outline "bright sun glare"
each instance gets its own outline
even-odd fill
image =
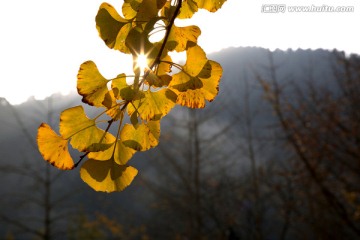
[[[137,64],[139,67],[141,72],[144,72],[146,68],[148,68],[147,58],[145,54],[139,54],[137,58]]]

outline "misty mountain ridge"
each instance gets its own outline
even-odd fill
[[[223,160],[221,155],[217,156],[221,151],[228,152],[237,151],[241,142],[246,140],[236,139],[235,131],[241,131],[244,123],[243,117],[248,113],[246,103],[255,111],[256,119],[254,123],[257,130],[256,135],[266,138],[274,133],[268,127],[276,121],[269,103],[264,99],[264,93],[257,79],[270,79],[271,75],[269,71],[269,54],[271,54],[278,78],[281,83],[293,82],[300,86],[309,82],[316,84],[327,84],[329,88],[336,88],[334,73],[334,66],[338,65],[332,51],[320,49],[314,50],[276,50],[271,52],[267,49],[255,47],[230,48],[208,55],[208,59],[219,62],[223,68],[223,74],[217,98],[203,109],[196,110],[197,117],[200,119],[199,130],[202,139],[213,142],[209,150],[204,151],[204,155],[222,160],[211,166],[232,170],[239,169],[249,169],[249,162],[239,161],[236,168],[231,163],[241,157],[234,154]],[[90,189],[80,178],[78,169],[62,173],[60,181],[56,183],[56,194],[60,194],[64,190],[74,191],[78,192],[76,196],[70,200],[70,205],[78,206],[82,204],[80,208],[93,213],[97,210],[133,223],[138,223],[151,215],[145,204],[149,197],[144,197],[144,181],[141,176],[150,178],[155,182],[160,182],[162,177],[155,171],[157,166],[153,159],[161,158],[160,149],[166,149],[175,150],[180,147],[186,145],[188,113],[187,108],[177,106],[169,114],[162,119],[160,145],[147,152],[137,152],[128,164],[139,169],[139,174],[134,181],[124,192],[111,194],[99,194]],[[43,100],[36,100],[32,98],[19,105],[9,106],[5,100],[0,101],[0,166],[19,166],[25,169],[37,169],[43,173],[47,165],[36,148],[36,135],[38,126],[43,122],[48,122],[57,132],[60,113],[67,108],[79,105],[83,105],[88,116],[96,116],[99,110],[93,107],[89,107],[81,102],[81,97],[75,92],[67,95],[55,94]],[[2,177],[8,184],[0,188],[0,192],[6,194],[13,189],[29,191],[26,178],[11,175]],[[257,154],[262,155],[278,154],[269,149],[261,149]],[[115,204],[125,214],[119,217],[112,208]],[[226,128],[226,133],[220,136],[216,133]],[[7,229],[0,227],[0,238]],[[51,167],[51,172],[57,175],[59,171]],[[135,216],[130,220],[126,219],[127,214]],[[204,173],[212,170],[204,167]],[[174,153],[174,159],[181,158]],[[73,160],[78,161],[78,153]],[[36,186],[32,191],[37,192]],[[215,182],[217,176],[213,176]],[[20,209],[17,214],[21,215]]]

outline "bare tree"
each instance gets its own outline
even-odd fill
[[[284,87],[278,78],[276,65],[272,54],[269,52],[270,79],[259,78],[267,97],[272,106],[282,128],[288,144],[293,148],[295,156],[294,166],[299,167],[295,177],[297,185],[304,188],[302,192],[308,198],[307,209],[312,217],[307,221],[314,221],[321,218],[322,223],[308,225],[318,228],[313,230],[318,238],[334,237],[338,234],[346,235],[350,229],[352,234],[360,235],[360,227],[356,215],[357,207],[347,200],[350,194],[353,203],[358,201],[359,164],[360,160],[359,148],[359,108],[353,103],[357,103],[360,90],[359,61],[358,56],[345,57],[342,53],[334,52],[338,63],[333,67],[336,73],[338,88],[334,88],[334,83],[311,78],[301,86],[293,82],[290,86]],[[337,234],[332,230],[337,227]]]
[[[71,210],[68,200],[74,196],[75,192],[73,188],[69,188],[69,191],[64,191],[65,188],[58,189],[62,180],[62,173],[53,169],[44,161],[40,161],[40,157],[37,150],[35,134],[32,131],[31,125],[36,121],[36,118],[31,120],[31,115],[27,115],[19,111],[17,107],[13,106],[3,98],[2,105],[8,109],[8,113],[12,114],[12,118],[7,115],[8,119],[13,119],[13,123],[8,123],[13,129],[13,133],[16,132],[24,136],[15,139],[22,139],[18,144],[23,147],[19,149],[13,147],[19,151],[6,161],[1,161],[0,170],[3,176],[10,180],[12,187],[7,189],[3,188],[2,193],[1,204],[4,207],[0,213],[0,219],[5,231],[10,232],[16,237],[25,237],[48,240],[58,238],[66,233],[66,221]],[[37,115],[33,117],[41,116],[45,113],[47,117],[47,121],[51,124],[53,120],[54,105],[53,107],[54,96],[47,98],[45,107],[41,102],[33,106],[31,113]],[[4,124],[3,127],[9,127]]]

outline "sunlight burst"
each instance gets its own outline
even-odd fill
[[[145,69],[148,68],[148,63],[147,56],[144,54],[139,54],[137,57],[137,64],[140,69],[141,72],[144,73]]]

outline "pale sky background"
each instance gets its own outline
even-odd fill
[[[95,27],[95,17],[102,0],[0,0],[0,97],[5,97],[11,104],[18,104],[33,96],[37,99],[42,99],[54,93],[60,92],[66,94],[76,90],[76,77],[80,64],[88,60],[93,60],[97,65],[101,73],[106,77],[111,78],[120,73],[128,71],[131,65],[130,58],[116,51],[108,49],[99,37]],[[355,53],[360,54],[360,1],[356,0],[310,0],[228,0],[219,11],[213,14],[202,11],[198,13],[186,23],[198,25],[202,29],[202,34],[199,39],[199,44],[208,53],[215,52],[228,47],[251,46],[257,46],[271,49],[306,48],[314,49],[318,48],[343,50],[347,53]],[[331,13],[327,12],[317,13],[261,13],[262,5],[271,3],[278,4],[312,6],[320,6],[324,5],[333,6],[354,6],[354,12],[348,13]],[[110,0],[106,2],[114,6],[120,11],[123,0]]]

